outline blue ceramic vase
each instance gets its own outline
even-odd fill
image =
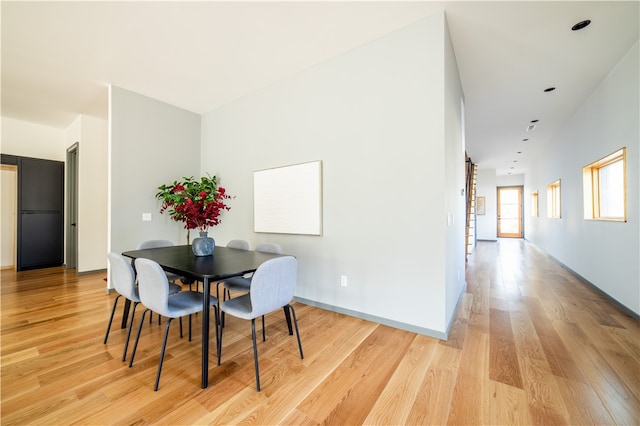
[[[215,241],[213,238],[209,237],[207,232],[200,232],[200,237],[196,238],[192,241],[192,250],[195,256],[209,256],[213,254],[215,247]]]

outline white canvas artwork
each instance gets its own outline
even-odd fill
[[[268,169],[254,172],[254,232],[317,235],[322,234],[322,161],[317,161]]]

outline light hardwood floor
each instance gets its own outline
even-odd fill
[[[102,424],[373,424],[388,425],[411,424],[544,424],[640,424],[640,324],[616,308],[602,296],[522,240],[502,240],[498,243],[481,242],[467,264],[467,285],[447,342],[295,303],[306,359],[300,360],[295,337],[288,335],[282,312],[267,316],[267,341],[259,343],[262,391],[256,393],[249,322],[227,318],[222,366],[216,366],[215,353],[210,354],[209,389],[200,390],[200,316],[194,322],[194,341],[179,338],[177,326],[171,334],[158,393],[152,390],[164,326],[145,324],[135,364],[131,369],[120,360],[125,331],[117,326],[123,312],[119,306],[107,346],[102,342],[114,295],[104,295],[104,274],[77,275],[59,268],[22,272],[2,271],[1,298],[1,424],[97,425]]]

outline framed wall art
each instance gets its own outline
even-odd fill
[[[322,161],[317,161],[268,169],[254,172],[254,232],[316,235],[322,235]]]

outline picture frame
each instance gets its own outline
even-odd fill
[[[486,205],[486,201],[484,196],[480,196],[476,197],[476,214],[479,215],[485,215],[486,213],[485,207]]]

